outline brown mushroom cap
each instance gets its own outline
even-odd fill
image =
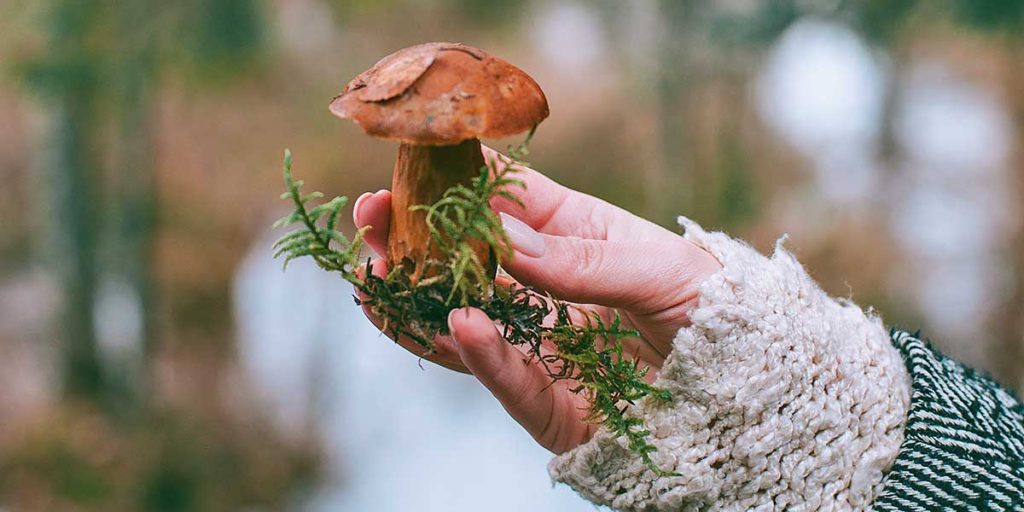
[[[549,112],[546,98],[537,83],[527,74],[504,60],[472,47],[460,44],[439,42],[422,44],[402,49],[382,59],[369,69],[355,77],[330,104],[330,111],[339,117],[354,120],[368,135],[422,145],[450,145],[474,138],[501,138],[527,131],[547,117]]]

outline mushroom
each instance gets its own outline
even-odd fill
[[[390,230],[386,257],[390,266],[405,265],[413,282],[424,276],[426,259],[441,259],[425,221],[425,212],[410,210],[412,206],[433,204],[451,187],[458,184],[469,186],[485,164],[479,138],[503,138],[532,129],[549,115],[547,101],[540,87],[529,75],[504,60],[470,46],[454,43],[434,42],[405,48],[383,58],[372,67],[355,77],[330,103],[330,111],[338,117],[353,120],[370,136],[401,141],[393,174]],[[486,244],[480,243],[476,251],[485,268],[493,269],[497,266]]]

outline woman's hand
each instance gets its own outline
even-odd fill
[[[601,200],[561,186],[536,171],[521,167],[514,177],[525,182],[526,190],[515,190],[525,207],[499,197],[491,205],[499,214],[515,251],[510,261],[503,262],[503,268],[519,282],[543,290],[609,318],[619,312],[626,327],[637,330],[643,337],[623,341],[628,354],[635,354],[653,372],[661,368],[677,329],[688,325],[688,312],[696,304],[698,284],[721,267],[715,258],[683,237]],[[523,364],[525,353],[506,343],[486,313],[476,308],[453,309],[448,319],[451,336],[436,336],[436,351],[425,358],[453,370],[473,374],[541,445],[558,454],[589,440],[596,426],[584,421],[589,407],[584,397],[570,392],[571,383],[560,381],[553,383],[538,363]],[[364,239],[375,252],[383,255],[387,246],[391,193],[386,190],[361,195],[355,203],[353,215],[357,227],[371,226]],[[423,349],[412,340],[400,339],[396,342],[420,356]],[[505,158],[485,146],[485,159],[504,163]],[[384,261],[373,261],[374,273],[384,274]],[[381,328],[380,319],[364,308],[371,321]]]

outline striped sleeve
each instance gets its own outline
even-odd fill
[[[873,504],[873,509],[880,511],[987,510],[1024,510],[1024,408],[1019,401],[993,381],[943,356],[915,335],[901,331],[892,331],[891,340],[903,357],[912,380],[912,394],[904,441],[895,462],[886,478],[883,490]]]

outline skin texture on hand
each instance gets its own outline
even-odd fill
[[[716,258],[679,235],[599,199],[562,186],[532,169],[521,168],[513,175],[527,184],[525,190],[514,190],[525,206],[497,197],[490,206],[499,213],[515,253],[502,266],[517,282],[547,291],[561,300],[571,301],[608,319],[618,312],[626,328],[636,329],[643,337],[623,341],[627,354],[636,355],[654,374],[663,364],[677,330],[688,325],[688,311],[696,305],[698,284],[721,267]],[[587,441],[597,426],[584,421],[589,406],[584,397],[570,392],[572,384],[563,380],[553,383],[538,363],[524,364],[525,353],[503,341],[497,328],[484,312],[472,307],[453,310],[448,319],[451,336],[435,336],[436,352],[424,356],[422,348],[410,339],[395,340],[400,346],[446,368],[474,375],[542,446],[559,454]],[[358,197],[353,212],[356,227],[371,226],[364,240],[378,254],[384,254],[387,245],[391,195],[386,189]],[[485,159],[503,162],[504,158],[485,146]],[[372,260],[374,274],[385,275],[384,261]],[[366,314],[379,329],[383,323],[365,306]]]

